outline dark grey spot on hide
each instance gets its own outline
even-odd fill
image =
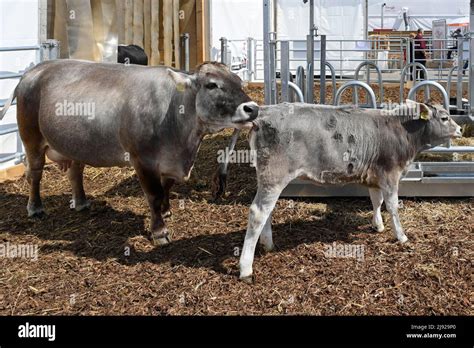
[[[335,134],[334,132],[333,139],[334,139],[338,142],[342,142],[343,141],[343,137],[341,133],[336,132]]]
[[[348,143],[351,144],[355,144],[356,140],[355,142],[355,136],[352,134],[350,134],[348,138]]]
[[[335,116],[330,116],[328,120],[327,120],[325,125],[326,129],[331,130],[335,128],[337,124],[337,120]]]
[[[354,165],[351,163],[349,163],[347,167],[347,170],[348,174],[352,174],[353,173]]]

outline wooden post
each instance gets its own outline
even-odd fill
[[[179,22],[179,0],[173,0],[173,27],[174,59],[174,66],[179,69],[180,67],[180,43]]]
[[[125,18],[124,22],[125,26],[124,32],[125,30],[125,40],[124,44],[128,45],[132,43],[133,41],[133,4],[132,0],[125,0]]]
[[[143,20],[144,12],[143,14],[144,5],[143,7],[144,3],[143,0],[134,0],[133,3],[133,44],[139,46],[143,48],[144,46],[143,41],[144,35],[143,24]]]
[[[159,5],[159,0],[151,0],[151,54],[150,65],[160,65],[159,38],[159,20],[160,16]]]
[[[172,66],[172,54],[173,52],[172,47],[173,27],[172,29],[173,23],[172,24],[173,16],[173,0],[163,0],[163,31],[164,36],[163,40],[164,58],[164,65],[168,66]]]
[[[196,6],[196,0],[180,0],[180,9],[184,16],[183,20],[180,17],[180,33],[190,33],[189,42],[189,47],[190,67],[192,71],[197,64],[197,37]]]
[[[151,4],[151,0],[144,0],[144,48],[145,52],[149,58],[151,58]],[[149,59],[149,65],[151,60],[152,59]]]
[[[210,36],[209,19],[210,21],[209,12],[209,2],[206,0],[196,0],[196,16],[197,28],[196,32],[197,38],[197,56],[198,64],[203,62],[209,60],[209,53],[210,43],[209,45]]]

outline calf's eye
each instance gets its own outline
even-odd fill
[[[218,85],[215,83],[211,83],[213,82],[206,84],[206,86],[205,87],[210,90],[218,88]]]
[[[440,119],[444,122],[447,122],[449,119],[449,117],[443,117]]]

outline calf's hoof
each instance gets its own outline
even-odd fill
[[[157,231],[151,233],[151,240],[154,246],[161,246],[169,244],[171,241],[171,239],[167,229],[165,227],[164,229]]]
[[[243,276],[239,277],[239,280],[243,282],[243,283],[250,284],[250,285],[254,284],[255,280],[253,275],[248,275],[250,276],[241,277]]]
[[[407,236],[406,235],[402,235],[404,236],[397,237],[398,241],[402,244],[406,243],[408,240]]]
[[[268,253],[269,252],[273,251],[275,248],[275,244],[269,244],[271,245],[260,243],[262,244],[260,244],[264,252]]]
[[[373,223],[372,228],[373,230],[380,233],[381,232],[383,232],[385,228],[383,224],[378,225],[374,225]]]

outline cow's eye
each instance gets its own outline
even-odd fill
[[[445,116],[441,118],[442,122],[447,122],[449,119],[449,117]]]
[[[218,88],[218,85],[215,83],[211,82],[211,83],[206,84],[205,88],[206,86],[206,88],[211,90],[214,89]]]

